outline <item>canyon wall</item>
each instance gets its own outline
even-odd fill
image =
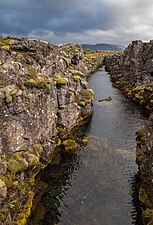
[[[85,56],[81,46],[77,44],[68,44],[61,46],[56,46],[48,42],[31,39],[11,37],[0,38],[0,224],[11,225],[15,224],[20,225],[25,224],[31,208],[34,195],[33,188],[35,175],[46,165],[51,161],[55,149],[60,145],[65,146],[65,150],[70,150],[78,145],[74,140],[69,140],[65,141],[73,128],[81,123],[84,119],[92,114],[92,106],[93,92],[89,87],[87,81],[87,76],[101,66],[103,59],[103,55],[99,53],[91,57]]]
[[[146,43],[141,42],[143,41],[133,41],[125,50],[124,52],[113,56],[114,57],[106,57],[105,59],[106,69],[110,74],[111,79],[114,87],[121,89],[124,94],[133,101],[142,106],[150,115],[150,119],[146,123],[143,128],[136,133],[137,148],[136,155],[136,161],[139,167],[141,182],[139,192],[139,199],[141,203],[142,207],[142,211],[143,223],[149,225],[153,224],[153,41]]]

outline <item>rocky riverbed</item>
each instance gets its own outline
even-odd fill
[[[30,214],[34,195],[33,188],[35,181],[35,175],[52,160],[53,153],[58,146],[62,145],[65,151],[71,151],[76,148],[77,144],[74,140],[67,139],[74,127],[80,124],[84,119],[92,114],[92,106],[93,92],[90,88],[87,82],[87,76],[101,66],[104,56],[103,52],[85,56],[81,46],[77,44],[67,44],[59,47],[47,42],[34,39],[8,37],[6,38],[0,38],[0,220],[0,224],[23,225]]]
[[[122,90],[124,94],[138,104],[139,104],[150,114],[150,118],[143,128],[136,133],[137,137],[137,158],[136,160],[138,164],[141,175],[141,183],[139,193],[139,198],[142,204],[143,213],[142,214],[144,223],[149,225],[153,224],[153,172],[152,168],[153,160],[153,101],[153,41],[146,43],[141,42],[143,41],[133,41],[125,50],[123,53],[115,55],[112,57],[107,57],[105,60],[107,72],[108,70],[111,75],[111,79],[113,83],[113,86],[118,88]]]

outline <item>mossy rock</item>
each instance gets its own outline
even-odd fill
[[[74,81],[79,81],[81,79],[79,78],[81,77],[77,76],[72,77],[74,78]]]
[[[93,100],[94,94],[93,90],[89,88],[87,89],[86,98],[89,100]]]
[[[26,159],[26,160],[28,163],[28,165],[29,167],[37,165],[39,162],[39,158],[35,155],[31,153],[26,152],[24,155],[25,155]]]
[[[25,159],[20,157],[19,159],[10,159],[8,163],[8,170],[15,174],[15,173],[19,172],[24,171],[28,168],[28,163]]]
[[[89,141],[90,140],[83,138],[85,139],[82,139],[83,144],[84,143],[88,143]]]
[[[142,215],[143,220],[145,223],[146,224],[151,225],[153,221],[153,209],[145,209],[147,210],[143,210]],[[149,224],[148,222],[151,220],[151,221]]]
[[[153,100],[150,100],[150,104],[153,105]]]
[[[61,139],[58,137],[56,140],[56,144],[55,142],[56,147],[60,146],[61,144]]]
[[[9,47],[10,41],[10,39],[8,38],[4,38],[0,39],[0,46],[5,47]]]
[[[3,46],[0,48],[6,51],[9,51],[10,50],[10,46]]]
[[[26,86],[38,88],[42,89],[40,88],[47,88],[45,89],[49,90],[49,84],[53,83],[52,82],[52,79],[45,74],[38,73],[36,78],[31,78],[26,81]]]
[[[36,70],[29,68],[27,68],[28,75],[33,78],[36,78],[38,73]]]
[[[133,87],[132,92],[138,93],[143,90],[144,90],[144,86],[138,86],[134,88]]]
[[[0,174],[5,174],[7,170],[7,163],[5,162],[0,162]]]
[[[22,210],[22,213],[19,213],[18,217],[17,215],[17,220],[15,224],[18,225],[26,225],[27,219],[30,215],[33,201],[34,196],[34,192],[30,191],[29,191],[27,195],[28,197],[27,201],[26,201]]]
[[[145,134],[145,131],[143,127],[142,129],[141,129],[136,132],[136,136],[139,138],[143,138]]]
[[[7,187],[8,188],[13,188],[14,186],[14,181],[13,183],[14,177],[14,176],[10,174],[6,174],[8,175],[2,175],[0,178],[2,180],[3,180]]]
[[[148,197],[147,193],[146,192],[145,188],[141,187],[140,186],[139,193],[139,200],[147,207],[151,208],[152,206],[152,205],[149,198]]]
[[[57,129],[59,133],[63,133],[64,131],[64,129],[60,127],[57,127]]]
[[[20,90],[17,86],[12,84],[13,85],[7,85],[4,89],[4,91],[7,104],[8,103],[12,102],[13,98],[18,96],[22,95],[22,90]]]
[[[140,105],[145,105],[146,104],[145,100],[141,100],[140,103]]]
[[[1,207],[0,210],[0,221],[3,221],[5,219],[6,215],[6,214],[8,211],[8,209],[4,207]]]
[[[76,149],[77,148],[77,144],[75,140],[70,139],[63,141],[62,145],[63,144],[66,151],[69,152],[69,149],[71,151]]]
[[[87,81],[86,81],[82,79],[81,80],[81,84],[84,88],[88,88],[88,84]]]
[[[58,85],[67,85],[68,83],[68,78],[60,75],[56,75],[56,78],[55,79]]]
[[[78,100],[77,103],[79,106],[84,107],[86,106],[86,102],[81,100]]]

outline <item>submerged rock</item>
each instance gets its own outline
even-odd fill
[[[110,96],[108,97],[103,99],[99,99],[99,102],[106,101],[111,101],[112,99],[112,97]]]

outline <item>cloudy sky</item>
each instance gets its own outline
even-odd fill
[[[0,0],[0,13],[1,17],[0,22],[0,35],[14,35],[24,37],[35,37],[41,39],[50,41],[54,43],[59,44],[70,42],[87,43],[93,44],[98,43],[110,43],[128,45],[133,40],[140,39],[144,41],[148,41],[153,38],[153,0]]]

